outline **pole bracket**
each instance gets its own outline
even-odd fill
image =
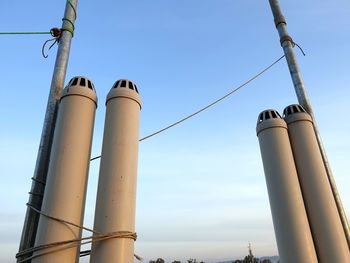
[[[274,21],[275,23],[276,29],[280,24],[284,24],[287,25],[285,17],[281,14],[276,14],[275,17]]]
[[[289,41],[293,46],[294,42],[291,36],[287,35],[285,35],[280,38],[280,43],[283,48],[283,44],[285,41]]]

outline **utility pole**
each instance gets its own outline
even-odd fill
[[[285,18],[282,13],[278,0],[269,0],[269,1],[274,18],[274,21],[280,37],[280,42],[284,52],[287,62],[292,80],[299,103],[303,106],[306,111],[310,114],[312,118],[316,136],[323,160],[327,173],[328,178],[332,191],[337,207],[338,212],[342,222],[342,224],[349,248],[350,246],[350,232],[349,225],[347,219],[336,185],[322,142],[316,122],[306,91],[306,90],[297,62],[295,54],[293,48],[295,44],[292,39],[288,33],[287,28],[287,24]]]
[[[254,257],[252,251],[251,244],[250,242],[248,247],[249,251],[249,259],[250,263],[254,263]]]
[[[72,39],[74,31],[74,23],[76,19],[77,0],[67,0],[62,24],[61,33],[58,44],[58,49],[50,89],[46,111],[36,163],[31,189],[25,219],[19,248],[19,252],[33,247],[34,245],[39,219],[40,215],[29,207],[30,205],[38,210],[41,210],[42,203],[45,187],[47,174],[54,131],[58,106],[64,84],[66,73],[70,49]],[[17,261],[23,260],[31,255],[17,257]]]

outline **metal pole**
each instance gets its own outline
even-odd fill
[[[288,34],[285,17],[283,16],[278,0],[269,0],[269,1],[274,18],[274,21],[280,37],[281,47],[282,45],[287,62],[292,80],[296,93],[299,102],[312,117],[316,136],[318,143],[322,156],[323,161],[326,169],[328,178],[341,220],[344,231],[347,241],[349,248],[350,246],[350,230],[345,211],[343,207],[329,163],[326,154],[319,132],[313,112],[307,95],[306,90],[297,62],[294,52],[293,48],[295,44],[289,34]]]
[[[77,0],[68,0],[66,4],[62,26],[62,30],[58,45],[58,49],[50,89],[44,122],[42,132],[37,158],[30,194],[28,204],[36,209],[41,210],[42,203],[45,187],[47,172],[48,168],[57,112],[58,104],[64,84],[66,73],[72,37],[73,37],[74,28],[74,24],[76,17]],[[20,252],[34,246],[35,239],[40,215],[36,212],[28,207],[26,213],[19,249]],[[18,261],[24,260],[28,255],[25,257],[18,257]]]

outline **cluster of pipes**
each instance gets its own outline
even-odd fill
[[[59,106],[44,197],[35,242],[36,247],[47,244],[63,241],[80,239],[82,235],[82,228],[66,224],[45,216],[45,214],[81,226],[83,222],[87,185],[95,112],[97,105],[97,98],[94,86],[89,79],[82,77],[74,77],[63,91]],[[129,80],[118,80],[107,95],[106,104],[106,113],[97,197],[94,224],[94,233],[134,233],[135,227],[136,180],[137,174],[139,118],[141,106],[141,101],[136,85]],[[101,241],[93,242],[90,260],[91,263],[104,262],[118,262],[129,263],[133,262],[134,252],[134,242],[133,238],[112,238]],[[71,247],[58,246],[39,252],[34,253],[33,263],[71,263],[78,262],[80,247],[75,246]],[[35,258],[36,253],[43,254]]]
[[[258,116],[257,131],[266,180],[277,245],[281,262],[286,263],[292,262],[305,263],[341,263],[350,262],[350,255],[345,234],[337,208],[315,133],[312,119],[301,105],[291,105],[284,109],[283,119],[276,110],[265,110]]]
[[[257,129],[277,243],[280,257],[283,263],[294,262],[303,263],[350,262],[350,255],[345,235],[315,133],[312,118],[300,105],[291,105],[284,109],[283,119],[276,110],[265,110],[258,117]],[[45,191],[34,247],[65,241],[82,239],[82,228],[69,225],[46,216],[61,219],[82,227],[83,222],[95,112],[97,105],[97,98],[94,86],[89,79],[82,77],[74,77],[63,91],[60,101],[52,147]],[[119,80],[113,86],[106,98],[106,113],[94,225],[94,234],[119,233],[135,233],[135,215],[139,120],[141,101],[136,85],[128,80]],[[134,255],[134,238],[122,237],[93,242],[90,263],[107,262],[115,262],[132,263]],[[80,246],[61,247],[49,248],[37,258],[34,252],[33,263],[56,262],[74,263],[79,261]]]

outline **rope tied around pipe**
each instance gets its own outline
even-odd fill
[[[135,241],[137,240],[137,236],[136,232],[124,231],[117,231],[104,234],[89,228],[70,222],[66,220],[51,216],[35,208],[27,203],[26,205],[31,209],[41,215],[47,218],[61,223],[79,228],[95,234],[90,236],[86,237],[50,243],[48,244],[40,245],[21,251],[16,254],[16,258],[22,257],[28,255],[28,257],[16,263],[23,263],[31,260],[38,257],[58,251],[71,248],[77,247],[88,244],[105,240],[116,238],[125,238],[132,239]],[[80,257],[87,256],[91,254],[91,250],[80,251]],[[133,255],[138,261],[142,261],[142,257],[135,254]],[[31,254],[35,252],[39,252],[34,255]]]
[[[291,36],[287,35],[283,36],[280,38],[280,43],[283,48],[283,43],[287,41],[289,41],[292,45],[293,49],[296,45],[299,48],[303,55],[303,56],[307,56],[306,55],[302,48],[295,42],[294,41]]]
[[[51,36],[53,36],[53,38],[45,41],[42,47],[42,54],[44,58],[47,58],[49,56],[45,54],[45,48],[48,43],[53,41],[53,42],[48,49],[49,50],[57,43],[59,42],[61,36],[62,30],[63,29],[56,28],[52,28],[50,31]]]
[[[63,24],[66,21],[69,26],[64,26],[61,28],[53,28],[50,30],[50,34],[54,37],[53,38],[46,41],[45,42],[42,47],[42,54],[44,58],[47,58],[49,56],[45,54],[45,47],[48,43],[53,41],[53,42],[48,49],[49,50],[57,43],[59,43],[61,36],[62,38],[62,33],[65,31],[69,32],[71,35],[73,39],[74,35],[75,27],[74,23],[77,18],[77,14],[76,10],[74,6],[70,0],[67,0],[67,2],[71,8],[74,14],[74,20],[72,21],[66,17],[62,18]]]
[[[49,56],[45,54],[45,48],[48,43],[53,42],[49,47],[48,50],[49,50],[57,43],[59,43],[61,37],[63,32],[66,31],[70,33],[73,38],[74,36],[75,27],[74,23],[77,18],[77,14],[76,10],[74,6],[70,0],[67,0],[67,2],[71,8],[74,14],[74,19],[73,21],[66,17],[62,18],[63,24],[66,24],[60,28],[56,28],[58,27],[51,28],[49,32],[0,32],[0,35],[37,35],[50,34],[53,38],[46,40],[43,45],[41,50],[43,58],[46,58]],[[66,23],[63,22],[68,22]]]

